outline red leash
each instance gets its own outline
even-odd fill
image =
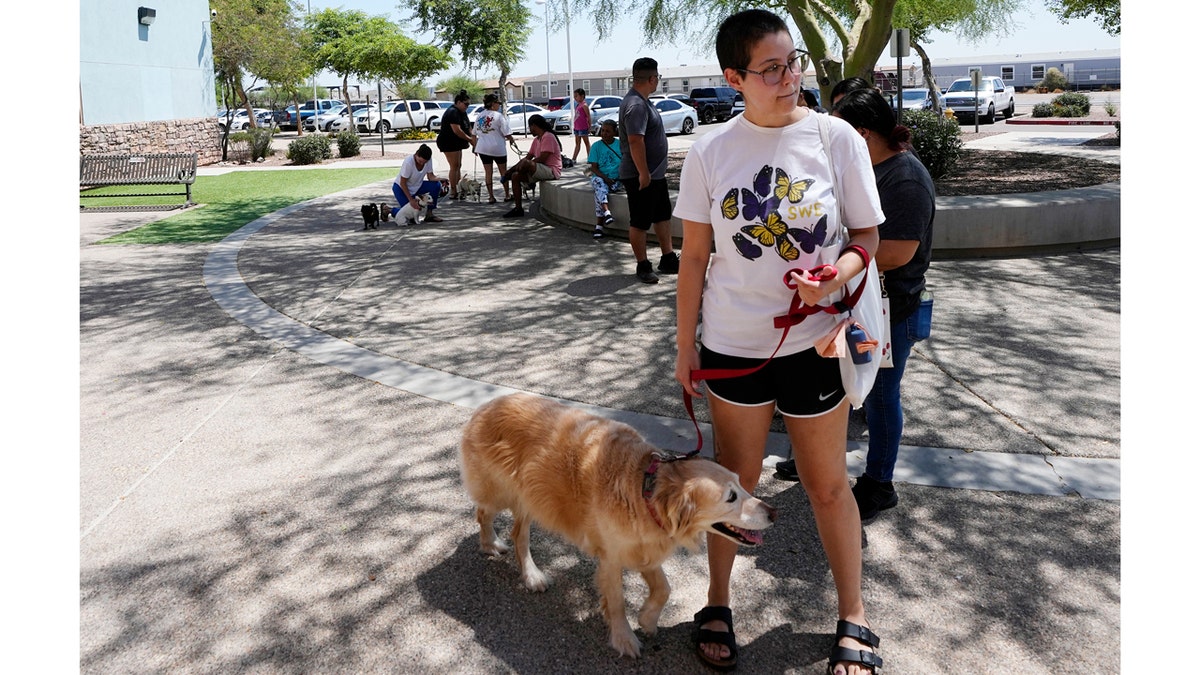
[[[836,314],[850,312],[860,298],[868,280],[865,274],[863,280],[851,295],[830,305],[807,305],[794,293],[787,313],[773,318],[775,327],[783,330],[779,343],[771,355],[759,365],[746,368],[721,368],[699,369],[691,371],[690,378],[694,381],[701,381],[741,377],[757,372],[771,362],[783,345],[791,327],[800,323],[810,316],[821,312]],[[837,269],[830,265],[822,265],[808,270],[793,268],[784,273],[783,282],[789,289],[796,290],[797,285],[791,277],[791,273],[808,274],[810,279],[821,281],[836,277]],[[694,412],[693,397],[683,388],[683,401],[697,434],[698,439],[696,448],[688,455],[697,453],[703,448],[703,438]],[[864,261],[864,272],[869,263],[869,256],[863,247],[856,245],[849,245],[841,253],[850,251],[859,255]]]

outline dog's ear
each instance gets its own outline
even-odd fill
[[[676,475],[669,477],[663,476],[659,480],[666,479],[658,492],[658,508],[664,528],[670,537],[678,541],[692,551],[697,552],[700,542],[700,532],[694,526],[697,508],[694,492],[694,483]]]

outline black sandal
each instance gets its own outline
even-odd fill
[[[703,662],[710,667],[720,671],[730,671],[736,667],[738,656],[738,649],[733,629],[731,608],[720,606],[707,606],[694,615],[694,619],[696,627],[695,643],[697,653]],[[701,648],[701,644],[718,644],[728,647],[730,654],[726,659],[710,659]],[[728,627],[730,631],[724,632],[701,628],[702,625],[711,621],[723,621]]]
[[[845,637],[849,637],[876,650],[880,641],[878,636],[868,628],[845,620],[838,619],[835,640],[830,653],[827,673],[832,674],[837,663],[856,663],[867,667],[873,675],[883,664],[882,658],[872,651],[853,649],[839,646],[838,642]]]

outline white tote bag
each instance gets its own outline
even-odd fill
[[[862,326],[869,338],[879,342],[872,351],[870,362],[862,364],[855,364],[848,350],[839,358],[839,365],[847,397],[854,408],[861,408],[873,385],[881,363],[884,331],[890,328],[885,321],[879,273],[875,260],[873,256],[866,269],[848,281],[842,288],[842,300],[853,293],[866,278],[862,293],[853,309],[848,314],[848,318]],[[840,211],[843,203],[836,171],[833,166],[829,145],[829,122],[826,115],[816,114],[823,148],[830,165],[834,191]],[[848,233],[840,216],[839,225],[832,242],[823,247],[821,261],[830,264],[836,261],[849,240]]]

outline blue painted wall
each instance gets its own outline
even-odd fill
[[[142,122],[215,116],[216,109],[211,40],[210,8],[206,0],[80,0],[80,99],[82,123],[88,125]],[[141,5],[158,11],[154,23],[148,27],[138,23],[138,9]]]

